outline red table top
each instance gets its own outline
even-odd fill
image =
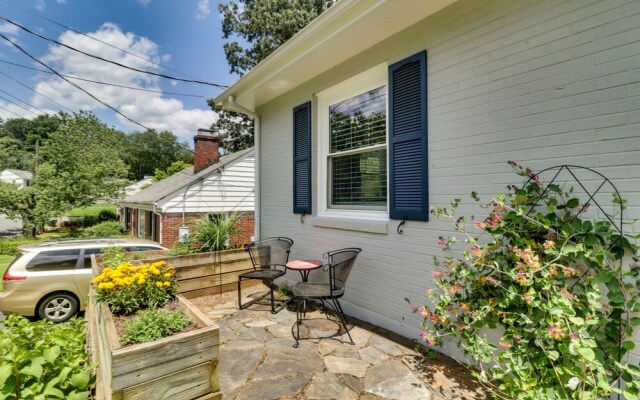
[[[322,266],[322,261],[318,260],[291,260],[286,265],[287,268],[297,270],[308,270],[318,268]]]

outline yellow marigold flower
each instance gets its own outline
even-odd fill
[[[105,289],[106,287],[106,283],[101,283],[98,285],[98,289]]]
[[[160,273],[160,271],[154,266],[153,265],[150,269],[151,273],[153,273],[155,275],[159,275]]]
[[[110,273],[113,270],[109,267],[107,267],[103,269],[103,273],[106,274]]]
[[[166,277],[171,277],[172,275],[173,274],[168,272],[163,275]]]
[[[164,286],[170,286],[171,283],[169,281],[165,281],[164,284]]]
[[[143,279],[138,279],[137,283],[139,284],[137,285],[143,285],[146,281]]]
[[[112,289],[116,286],[111,282],[105,282],[107,283],[103,283],[105,289]]]
[[[157,287],[162,287],[163,285],[163,283],[159,281],[158,281],[155,283]]]

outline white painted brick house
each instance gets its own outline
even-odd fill
[[[340,1],[215,99],[225,107],[252,115],[256,120],[256,236],[288,236],[294,239],[292,258],[317,258],[324,251],[352,245],[364,248],[352,275],[344,298],[345,312],[410,337],[418,336],[420,316],[412,313],[403,298],[424,303],[424,289],[432,286],[433,256],[439,254],[436,238],[452,229],[445,221],[425,221],[427,203],[446,204],[451,198],[466,196],[474,189],[486,198],[518,181],[505,162],[512,159],[537,170],[561,164],[573,164],[593,168],[611,179],[628,201],[627,219],[640,218],[640,2],[635,0],[577,1],[533,0],[462,0]],[[333,124],[342,112],[352,112],[360,110],[372,126],[380,113],[388,113],[386,128],[369,131],[363,143],[346,145]],[[403,147],[400,132],[413,122],[412,142]],[[418,80],[415,96],[403,98],[402,84],[412,85],[411,79]],[[417,119],[407,122],[400,117],[404,107],[417,107],[407,112]],[[402,236],[395,231],[402,218],[408,217]],[[368,171],[353,167],[365,157]],[[346,182],[359,190],[343,190],[347,174]],[[631,354],[638,363],[640,345]],[[411,75],[407,81],[400,78],[405,72]]]

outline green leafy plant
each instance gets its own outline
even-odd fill
[[[3,322],[4,326],[0,331],[0,391],[3,399],[70,399],[75,400],[88,399],[95,379],[93,372],[96,366],[88,364],[89,355],[85,349],[86,336],[84,332],[85,323],[83,319],[73,318],[65,323],[55,325],[47,321],[30,322],[22,316],[11,315]]]
[[[83,232],[85,236],[92,237],[109,237],[120,236],[125,233],[125,227],[118,221],[105,221],[107,222],[102,222],[85,229]]]
[[[176,242],[176,243],[171,249],[167,251],[167,254],[171,256],[175,256],[188,255],[192,254],[197,253],[197,250],[191,247],[189,241],[184,241],[186,242]]]
[[[237,214],[231,214],[227,216],[219,214],[220,215],[206,215],[196,220],[194,225],[193,232],[191,236],[192,241],[201,252],[206,252],[223,250],[228,247],[231,236],[235,231],[238,218]]]
[[[429,346],[440,346],[451,340],[457,340],[476,365],[475,375],[490,387],[496,397],[514,399],[588,399],[605,398],[614,393],[623,393],[626,399],[637,399],[640,388],[640,367],[626,362],[624,357],[636,346],[631,338],[634,327],[640,326],[640,318],[632,314],[640,311],[637,248],[613,226],[608,218],[590,221],[584,217],[588,204],[582,204],[572,189],[566,190],[554,184],[546,185],[530,170],[510,162],[517,173],[529,179],[521,188],[511,184],[508,195],[499,194],[483,207],[489,209],[489,217],[472,223],[474,216],[456,215],[461,199],[454,199],[448,208],[431,208],[432,215],[453,220],[455,235],[437,239],[447,255],[435,260],[438,269],[432,272],[436,288],[427,292],[433,304],[413,309],[424,316],[422,337]],[[456,234],[464,236],[464,249],[458,248]],[[624,201],[615,197],[614,202],[624,209]],[[624,389],[617,389],[618,381],[624,381]],[[500,339],[491,341],[491,332]],[[479,201],[478,195],[471,193],[474,200]]]
[[[277,292],[279,295],[286,296],[291,296],[293,292],[291,286],[285,283],[284,283],[280,285],[279,284]]]
[[[127,321],[124,325],[124,331],[120,338],[121,343],[124,345],[149,342],[160,339],[181,331],[191,324],[191,320],[185,316],[182,310],[171,311],[163,310],[148,310],[144,311],[139,311],[135,319]]]
[[[102,249],[101,252],[101,262],[103,266],[111,268],[115,268],[120,265],[125,263],[127,260],[125,256],[125,249],[120,246],[109,246]]]

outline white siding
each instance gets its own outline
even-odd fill
[[[21,187],[25,187],[25,183],[24,179],[23,179],[11,172],[7,170],[2,170],[4,171],[0,171],[0,182],[10,183],[19,185]]]
[[[453,198],[467,196],[474,189],[487,201],[496,191],[505,191],[506,184],[521,183],[505,162],[513,160],[537,170],[561,164],[573,164],[593,168],[611,179],[628,201],[627,219],[640,218],[640,0],[523,1],[501,0],[462,0],[266,105],[259,110],[262,120],[262,193],[261,236],[289,235],[294,241],[291,258],[318,258],[324,251],[350,246],[362,247],[363,251],[349,281],[345,297],[347,312],[408,336],[417,335],[420,321],[403,299],[408,297],[415,303],[425,302],[424,289],[431,287],[432,257],[441,253],[436,243],[438,235],[447,235],[452,225],[444,221],[407,222],[402,236],[396,233],[397,221],[389,221],[387,235],[317,227],[308,216],[303,223],[292,211],[292,107],[313,99],[312,95],[382,62],[392,63],[422,50],[427,49],[429,136],[429,190],[431,204],[444,205]],[[314,138],[317,138],[316,114],[314,109]],[[634,357],[640,357],[640,346],[636,346]],[[314,163],[323,162],[314,155]],[[314,164],[314,186],[317,168]],[[317,202],[317,186],[313,195]]]
[[[255,160],[254,153],[250,152],[244,157],[228,165],[219,173],[210,174],[205,180],[195,182],[186,188],[185,213],[206,213],[229,212],[254,211],[254,166]],[[159,205],[164,213],[175,213],[183,211],[183,203],[184,189],[167,198],[162,200]]]

